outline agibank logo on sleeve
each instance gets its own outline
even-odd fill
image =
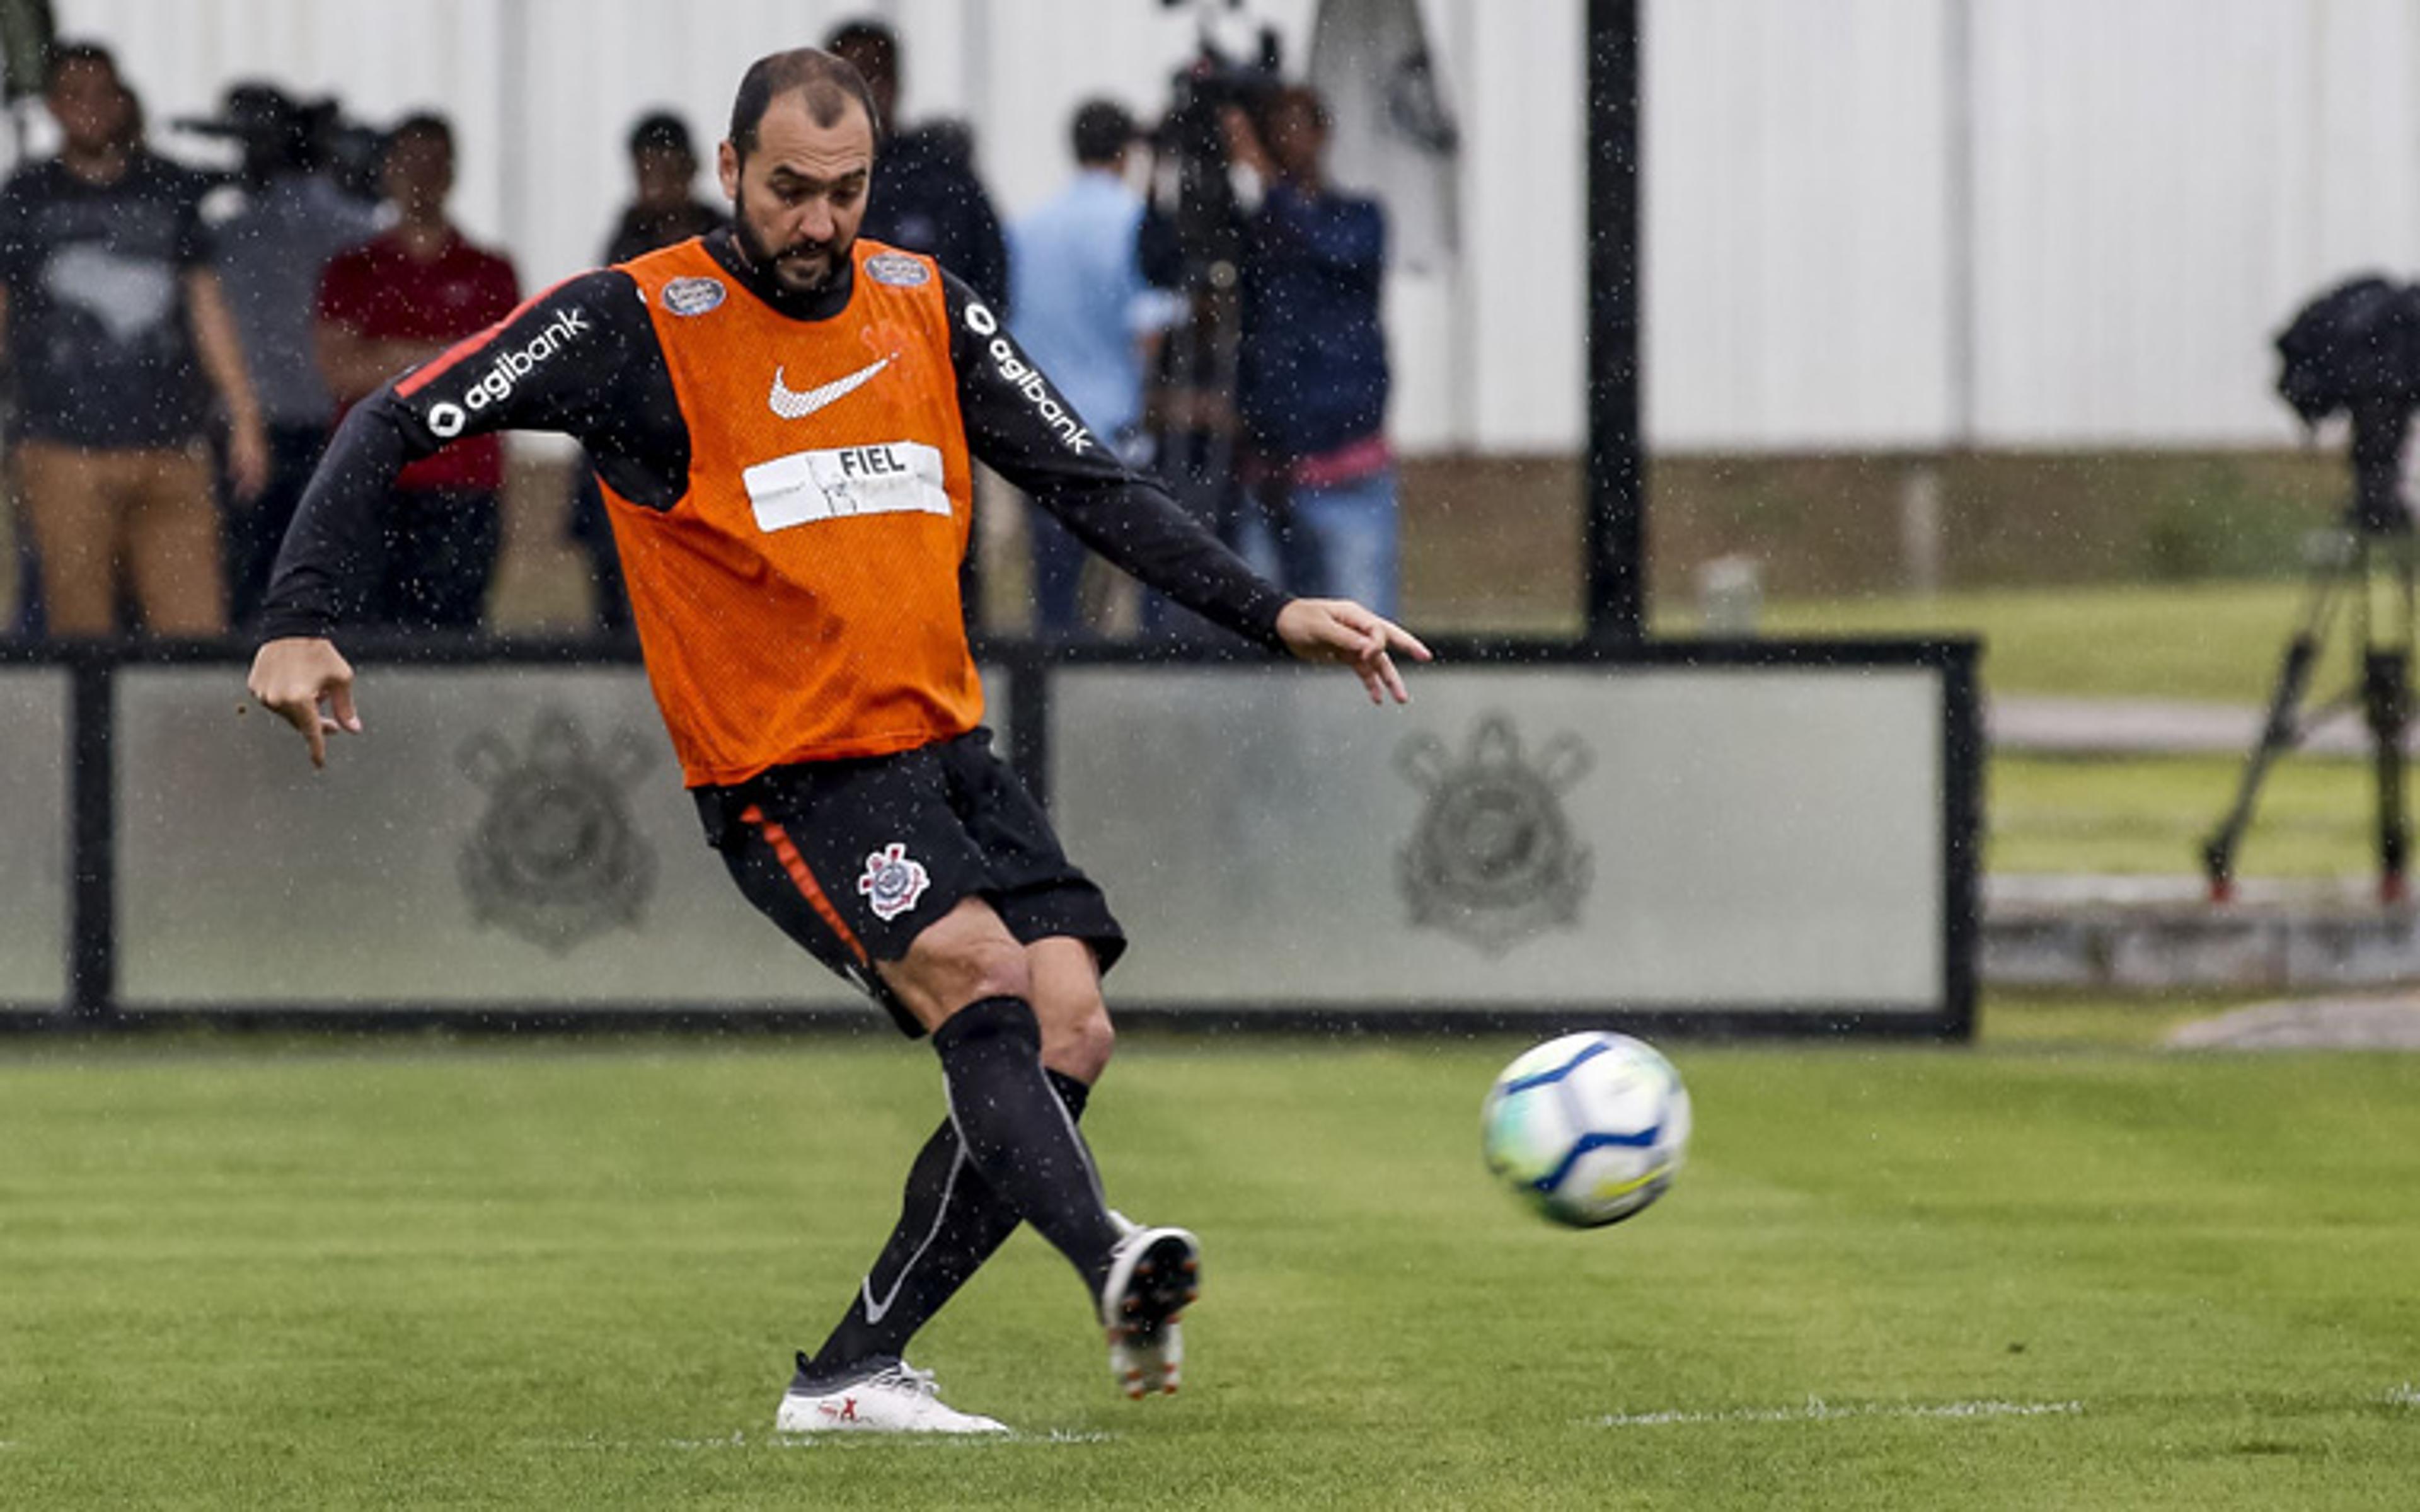
[[[501,352],[463,395],[460,403],[442,402],[430,406],[427,422],[431,432],[442,440],[461,434],[471,415],[508,398],[520,382],[589,329],[586,312],[568,306],[557,312],[553,318],[523,346]]]
[[[1071,451],[1080,455],[1089,454],[1094,443],[1079,417],[1060,399],[1042,374],[1023,358],[1013,342],[1000,333],[997,316],[981,301],[970,301],[963,312],[967,327],[977,335],[988,338],[987,350],[999,374],[1025,398],[1036,413]]]

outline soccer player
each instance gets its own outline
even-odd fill
[[[1038,807],[991,750],[955,584],[970,529],[970,455],[989,463],[1114,563],[1210,620],[1301,658],[1350,666],[1375,702],[1408,697],[1393,658],[1429,654],[1401,627],[1349,601],[1283,598],[1190,521],[1158,486],[1130,472],[1024,356],[989,308],[930,258],[857,239],[879,126],[862,79],[830,54],[801,49],[760,59],[741,80],[718,166],[737,215],[732,228],[572,279],[391,384],[349,414],[314,480],[280,555],[249,687],[302,733],[317,765],[334,732],[360,733],[349,667],[328,639],[359,562],[374,559],[389,484],[405,464],[462,437],[514,427],[566,431],[584,444],[603,482],[655,696],[709,835],[743,893],[809,952],[878,1000],[909,1036],[931,1035],[951,1113],[912,1162],[898,1223],[830,1339],[799,1361],[776,1419],[780,1430],[1000,1431],[996,1421],[949,1409],[902,1356],[908,1340],[1023,1220],[1079,1272],[1128,1395],[1175,1389],[1183,1352],[1177,1317],[1197,1292],[1198,1243],[1185,1229],[1130,1225],[1108,1207],[1078,1122],[1112,1047],[1099,980],[1125,943],[1098,889],[1066,858]]]

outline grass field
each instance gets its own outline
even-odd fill
[[[814,1342],[889,1217],[899,1163],[940,1110],[929,1056],[878,1039],[553,1045],[218,1041],[0,1045],[0,1505],[956,1506],[2410,1507],[2420,1444],[2420,1062],[2407,1057],[2176,1057],[2144,1042],[2191,1010],[2051,1004],[1993,1008],[1981,1049],[1671,1045],[1699,1103],[1695,1161],[1666,1202],[1628,1226],[1586,1235],[1547,1229],[1487,1184],[1473,1152],[1476,1102],[1513,1040],[1407,1044],[1134,1038],[1091,1122],[1121,1205],[1202,1230],[1209,1267],[1183,1396],[1134,1405],[1114,1394],[1071,1276],[1025,1235],[921,1341],[953,1401],[1020,1427],[1013,1443],[777,1444],[768,1432],[790,1347]]]
[[[1776,637],[1978,635],[1986,640],[1981,675],[1991,692],[2178,699],[2256,704],[2265,701],[2302,609],[2304,589],[2293,580],[2117,585],[1951,594],[1930,597],[1875,597],[1773,605],[1761,620],[1762,633]],[[2341,625],[2320,670],[2318,691],[2333,692],[2350,683],[2351,662]]]
[[[2242,758],[2215,756],[2065,757],[1995,754],[1987,768],[1985,869],[1991,873],[2185,874],[2197,872],[2201,845],[2231,803],[2242,767]],[[2363,877],[2375,872],[2374,789],[2367,764],[2353,760],[2296,758],[2273,766],[2262,787],[2256,821],[2238,857],[2241,875],[2275,878]]]

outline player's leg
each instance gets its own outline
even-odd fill
[[[1028,961],[1038,1015],[1043,1019],[1047,1054],[1062,1071],[1096,1076],[1110,1056],[1113,1037],[1099,981],[1124,952],[1125,936],[1098,887],[1069,860],[1041,807],[979,733],[942,752],[954,805],[999,887],[993,900],[1013,934],[1029,945]],[[1121,1232],[1098,1295],[1113,1373],[1130,1396],[1174,1390],[1181,1348],[1174,1319],[1197,1295],[1199,1251],[1193,1236],[1180,1229],[1145,1229],[1110,1214]]]
[[[903,959],[876,961],[882,979],[912,1016],[929,1031],[943,1070],[951,1117],[970,1165],[1009,1205],[1073,1264],[1096,1296],[1106,1283],[1119,1233],[1111,1219],[1087,1147],[1043,1069],[1041,1022],[1032,1003],[1032,979],[1025,949],[989,902],[968,896],[915,936]]]
[[[904,1350],[908,1340],[1015,1230],[1027,1199],[972,1156],[973,1137],[954,1076],[953,1115],[920,1153],[897,1226],[839,1327],[812,1360],[802,1359],[793,1392],[825,1392]],[[1183,1229],[1146,1229],[1108,1213],[1115,1237],[1100,1273],[1087,1272],[1109,1336],[1112,1374],[1130,1396],[1176,1391],[1184,1352],[1177,1319],[1198,1293],[1199,1246]],[[1114,1043],[1093,945],[1082,939],[1053,935],[1026,947],[1030,1000],[1041,1035],[1045,1073],[1068,1111],[1068,1131],[1098,1203],[1098,1181],[1074,1123]],[[947,1065],[951,1018],[944,1017],[934,1035]],[[1026,897],[1022,908],[1050,913],[1050,905]]]
[[[794,833],[808,817],[767,794],[764,803],[725,802],[726,795],[709,795],[703,803],[717,847],[744,896],[817,960],[876,998],[911,1037],[923,1031],[876,977],[871,954],[801,852]],[[797,1360],[797,1371],[777,1412],[777,1429],[785,1433],[838,1430],[970,1433],[1005,1431],[994,1419],[957,1412],[939,1401],[931,1376],[909,1368],[901,1356],[907,1336],[861,1349],[856,1338]],[[955,1130],[946,1122],[911,1165],[899,1228],[922,1239],[959,1185],[974,1178],[956,1144]],[[879,1299],[868,1283],[851,1307],[851,1317],[879,1326],[892,1321],[892,1308],[911,1300],[913,1292]]]
[[[1099,1294],[1116,1267],[1120,1230],[1105,1210],[1075,1119],[1111,1043],[1097,979],[1125,943],[1097,889],[1065,860],[1040,812],[977,733],[944,746],[877,761],[791,769],[715,801],[735,818],[718,830],[740,885],[796,938],[883,1001],[910,1033],[935,1026],[954,1114],[914,1162],[899,1222],[833,1339],[803,1365],[801,1384],[812,1388],[874,1362],[868,1351],[903,1343],[1001,1242],[1020,1212],[1073,1258]],[[1018,1152],[1007,1175],[985,1161],[986,1142]],[[1125,1273],[1130,1290],[1152,1270],[1129,1261]],[[996,1073],[1005,1066],[1020,1090],[1006,1096]],[[783,1413],[803,1397],[795,1386]]]
[[[1180,1229],[1145,1229],[1111,1212],[1122,1233],[1102,1298],[1112,1375],[1130,1397],[1176,1392],[1184,1351],[1178,1318],[1198,1294],[1200,1249],[1191,1235]],[[1096,948],[1086,939],[1058,934],[1035,940],[1028,950],[1036,1011],[1043,1023],[1045,1063],[1055,1080],[1082,1076],[1086,1089],[1106,1068],[1114,1045],[1114,1033],[1101,990],[1101,968]],[[1013,927],[1072,926],[1100,906],[1096,888],[1063,885],[1019,893],[1008,903]],[[1103,909],[1097,918],[1115,930]]]
[[[920,1151],[910,1170],[897,1223],[842,1319],[815,1353],[801,1358],[799,1384],[815,1390],[853,1379],[904,1354],[909,1341],[1019,1227],[1018,1212],[970,1165],[954,1122],[946,1118]],[[1093,947],[1081,939],[1055,936],[1027,945],[1032,1003],[1041,1028],[1044,1073],[1071,1119],[1080,1123],[1094,1085],[1108,1062],[1113,1041]]]

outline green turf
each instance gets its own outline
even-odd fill
[[[1012,1419],[1015,1443],[775,1445],[767,1435],[786,1357],[841,1303],[893,1200],[896,1169],[939,1110],[929,1056],[879,1041],[533,1048],[219,1042],[0,1048],[0,1505],[1028,1506],[2409,1507],[2420,1442],[2420,1061],[2389,1056],[2175,1057],[2108,1041],[2144,1039],[2158,1014],[2075,1003],[2009,1011],[1991,1049],[1673,1046],[1699,1102],[1696,1159],[1669,1199],[1629,1226],[1588,1235],[1548,1229],[1488,1186],[1472,1149],[1477,1099],[1512,1040],[1407,1045],[1136,1039],[1092,1119],[1116,1198],[1139,1213],[1198,1225],[1209,1259],[1185,1395],[1135,1406],[1115,1396],[1072,1277],[1026,1236],[921,1341],[955,1403]],[[2032,1415],[1957,1415],[1975,1402],[2035,1409]]]
[[[2198,872],[2201,847],[2233,801],[2242,760],[2228,756],[2067,757],[1999,753],[1988,764],[1986,871],[1993,873],[2184,874]],[[2375,871],[2375,800],[2372,775],[2366,762],[2296,757],[2274,765],[2263,783],[2255,822],[2239,851],[2239,874],[2249,877],[2306,878],[2366,876]]]
[[[1986,640],[1981,677],[1993,693],[2138,697],[2251,703],[2265,701],[2300,613],[2304,591],[2291,580],[2121,585],[1947,594],[1932,597],[1876,597],[1775,604],[1761,616],[1760,630],[1772,637],[1975,635]],[[2321,671],[2323,690],[2350,685],[2350,653],[2339,627]],[[1658,630],[1687,633],[1689,611],[1678,607],[1658,621]]]

